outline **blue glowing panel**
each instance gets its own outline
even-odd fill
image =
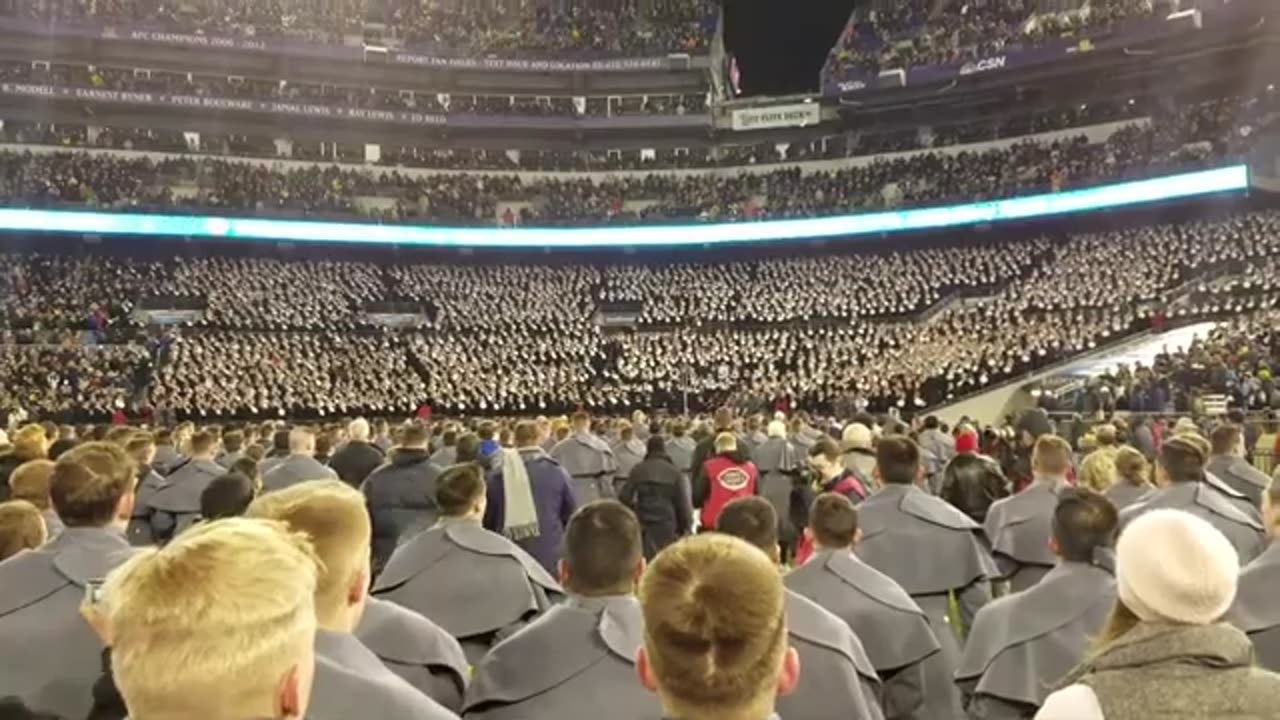
[[[941,228],[1060,215],[1248,189],[1247,166],[1236,166],[1063,192],[944,207],[846,215],[809,219],[658,226],[559,228],[467,228],[302,221],[206,216],[0,209],[0,230],[98,234],[150,235],[301,242],[329,242],[450,247],[524,248],[558,247],[569,248],[706,245],[866,235]]]

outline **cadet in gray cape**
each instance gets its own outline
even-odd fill
[[[778,699],[776,709],[782,717],[803,720],[884,720],[880,700],[882,689],[881,682],[859,639],[845,622],[800,594],[787,590],[785,594],[786,622],[790,642],[798,654],[802,671],[794,694]],[[779,557],[776,516],[772,505],[763,497],[747,497],[732,501],[725,506],[718,517],[716,528],[718,532],[741,538],[761,549],[777,564]]]
[[[1270,478],[1247,461],[1242,455],[1244,451],[1242,430],[1238,425],[1223,423],[1213,430],[1210,437],[1212,453],[1206,467],[1207,474],[1215,476],[1226,485],[1245,496],[1254,507],[1258,506],[1270,483]]]
[[[459,642],[442,628],[421,615],[391,602],[370,597],[360,622],[355,631],[356,637],[390,669],[418,690],[453,712],[461,712],[470,671],[469,664]]]
[[[134,510],[126,531],[126,535],[132,545],[143,546],[154,544],[153,534],[149,516],[150,512],[149,502],[151,497],[167,483],[152,467],[156,450],[154,437],[147,433],[137,433],[125,443],[125,450],[135,462],[137,469],[137,483],[135,487],[135,499]]]
[[[671,423],[670,439],[666,444],[667,453],[677,468],[683,472],[687,481],[691,479],[692,461],[697,444],[687,435],[688,429],[687,424],[682,420]]]
[[[337,473],[314,458],[316,447],[316,435],[310,428],[296,427],[289,432],[289,455],[263,474],[263,492],[267,493],[283,489],[292,485],[307,481],[338,478]]]
[[[1053,684],[1085,659],[1091,640],[1101,631],[1116,598],[1114,546],[1118,527],[1118,513],[1108,499],[1092,490],[1069,488],[1060,493],[1052,517],[1051,548],[1062,561],[1035,586],[991,602],[978,612],[966,643],[962,662],[955,678],[966,700],[967,717],[971,720],[1020,720],[1032,717],[1045,700]]]
[[[59,457],[50,479],[50,494],[53,506],[66,526],[59,537],[42,547],[19,554],[0,564],[0,697],[17,696],[30,708],[65,718],[85,718],[93,704],[91,689],[101,673],[102,643],[78,613],[88,583],[103,579],[108,572],[127,559],[132,550],[123,533],[134,503],[135,472],[132,461],[119,446],[95,441],[78,446]]]
[[[631,472],[637,464],[643,461],[646,454],[646,443],[636,437],[636,428],[631,424],[624,421],[619,427],[619,440],[611,447],[615,461],[615,475],[613,479],[613,492],[612,497],[618,497],[622,486],[630,476]]]
[[[794,556],[798,531],[790,521],[790,500],[795,478],[804,468],[804,458],[798,455],[795,447],[786,437],[786,425],[781,421],[774,420],[767,427],[767,439],[753,449],[753,456],[759,474],[760,492],[773,506],[779,522],[778,535],[784,549],[784,557],[790,558]]]
[[[311,720],[348,720],[359,717],[408,720],[441,720],[457,717],[394,673],[354,634],[364,612],[368,596],[371,544],[371,526],[361,493],[336,478],[300,483],[257,498],[245,513],[247,518],[276,521],[309,538],[319,561],[314,598],[317,626],[315,638],[316,669],[307,716]]]
[[[151,528],[151,540],[158,543],[166,542],[200,519],[200,496],[211,481],[225,473],[225,469],[213,461],[218,447],[214,434],[207,432],[196,432],[189,442],[191,456],[172,472],[160,488],[154,490],[147,502],[147,518]],[[140,532],[134,537],[142,538],[144,534]]]
[[[942,651],[926,659],[926,706],[923,717],[936,720],[964,717],[960,695],[952,676],[960,661],[963,629],[971,625],[974,614],[991,599],[990,581],[999,575],[980,526],[963,513],[917,486],[923,479],[919,448],[907,437],[893,436],[881,439],[876,448],[877,475],[884,487],[859,504],[859,518],[864,540],[854,550],[867,563],[897,581],[926,613]],[[958,605],[960,628],[954,627],[949,617],[952,596]]]
[[[860,538],[857,510],[848,498],[838,493],[825,493],[815,500],[809,513],[808,530],[815,544],[815,553],[805,564],[785,576],[784,582],[788,589],[813,601],[844,621],[859,639],[883,684],[882,703],[887,720],[924,720],[925,688],[924,660],[939,652],[940,646],[923,611],[895,581],[866,564],[852,550]]]
[[[580,410],[573,417],[572,435],[555,445],[550,454],[571,476],[578,504],[581,505],[603,497],[614,497],[613,478],[618,468],[612,449],[600,438],[590,431],[590,415]]]
[[[1158,489],[1143,500],[1122,512],[1120,522],[1122,529],[1139,516],[1151,510],[1165,508],[1183,510],[1204,519],[1225,535],[1236,550],[1240,564],[1246,564],[1262,553],[1265,543],[1265,534],[1261,524],[1238,509],[1234,503],[1206,482],[1205,468],[1208,457],[1208,442],[1198,436],[1180,435],[1164,442],[1159,452],[1156,476]]]
[[[1242,569],[1238,582],[1238,589],[1233,609],[1230,616],[1234,624],[1248,634],[1254,646],[1259,665],[1274,672],[1280,672],[1280,604],[1276,597],[1280,582],[1280,483],[1272,482],[1262,500],[1262,508],[1270,543],[1265,551]]]
[[[1032,455],[1033,482],[1016,495],[998,500],[990,507],[985,522],[985,532],[992,545],[992,553],[1012,592],[1018,592],[1034,585],[1053,568],[1058,560],[1049,547],[1052,519],[1059,495],[1068,486],[1066,476],[1071,467],[1072,451],[1066,441],[1055,435],[1042,435],[1036,441]]]
[[[477,664],[463,716],[469,720],[521,720],[531,718],[609,718],[613,720],[654,720],[661,712],[659,701],[636,681],[635,658],[643,639],[643,623],[634,591],[645,568],[637,517],[618,501],[600,500],[579,509],[568,524],[559,572],[569,600],[553,608],[508,639],[498,644]]]
[[[372,587],[375,595],[422,614],[459,640],[470,662],[475,663],[495,644],[547,609],[564,593],[558,584],[537,561],[504,536],[485,530],[481,525],[486,505],[486,486],[482,468],[474,462],[452,466],[437,478],[436,501],[442,515],[437,524],[398,547]]]

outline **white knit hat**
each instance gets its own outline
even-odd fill
[[[1180,510],[1162,509],[1147,512],[1131,522],[1122,533],[1117,544],[1117,578],[1119,599],[1142,621],[1168,621],[1196,625],[1208,624],[1219,620],[1230,607],[1236,595],[1239,565],[1237,552],[1224,535],[1205,520]]]
[[[872,434],[869,428],[863,424],[854,422],[844,428],[842,436],[842,449],[846,451],[857,449],[870,450],[873,446],[873,439]]]

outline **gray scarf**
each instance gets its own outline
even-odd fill
[[[509,449],[501,449],[501,468],[504,490],[504,521],[502,533],[514,542],[538,537],[540,533],[539,526],[531,484],[521,453],[517,450]]]

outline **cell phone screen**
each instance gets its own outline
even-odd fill
[[[100,581],[88,581],[85,586],[85,602],[91,606],[96,606],[101,603],[103,591],[103,583]]]

